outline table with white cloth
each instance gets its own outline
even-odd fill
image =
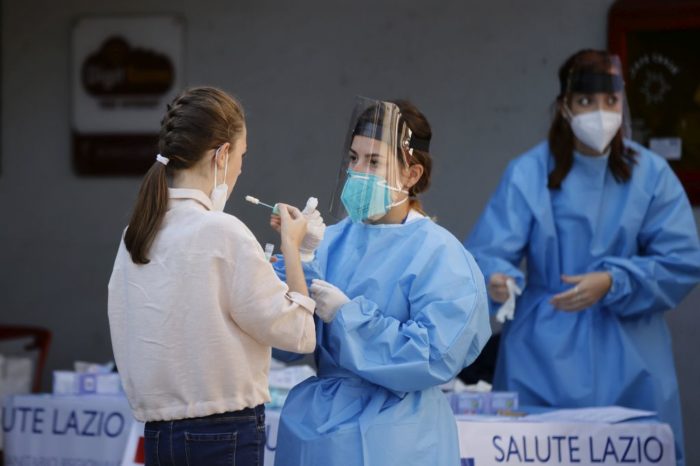
[[[675,466],[675,450],[673,433],[669,425],[648,419],[613,423],[597,421],[577,422],[562,420],[535,421],[498,419],[494,417],[467,416],[463,417],[457,416],[457,422],[462,466],[543,465],[564,465],[568,466],[593,465],[638,465]]]
[[[95,395],[74,396],[40,395],[15,395],[6,397],[3,402],[1,422],[4,439],[4,466],[33,466],[40,465],[73,466],[120,466],[125,445],[134,421],[126,398],[119,396]]]
[[[546,465],[563,465],[567,466],[598,465],[610,466],[615,465],[676,466],[673,434],[669,425],[647,419],[630,422],[575,422],[549,421],[529,422],[503,417],[471,415],[457,418],[461,462],[461,466]],[[268,411],[268,436],[266,448],[265,466],[273,466],[276,445],[277,424],[279,420],[279,413]]]
[[[675,466],[673,435],[668,425],[650,420],[614,423],[604,422],[531,422],[492,417],[467,416],[457,418],[462,466],[517,465],[527,464],[534,465],[640,465]],[[143,424],[134,421],[125,397],[92,395],[74,396],[30,395],[15,395],[5,399],[2,408],[2,430],[4,434],[5,466],[55,465],[60,466],[120,466],[143,464]],[[273,466],[276,447],[279,411],[268,409],[266,413],[267,437],[265,452],[265,466]]]
[[[128,402],[124,396],[104,395],[89,395],[71,396],[41,394],[8,396],[2,402],[0,423],[4,441],[4,466],[114,466],[143,464],[143,424],[133,418]],[[268,437],[265,464],[274,464],[274,446],[271,442],[276,441],[279,411],[267,410],[266,416]]]

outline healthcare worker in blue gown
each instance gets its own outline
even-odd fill
[[[677,305],[700,279],[700,250],[693,215],[682,186],[664,159],[622,136],[628,119],[619,60],[603,51],[582,50],[568,59],[559,70],[560,90],[548,139],[510,162],[503,179],[465,243],[485,273],[492,305],[505,301],[508,295],[506,281],[512,279],[525,289],[517,301],[513,320],[504,325],[495,376],[495,389],[518,391],[522,404],[562,407],[615,405],[657,411],[660,419],[670,424],[674,432],[678,465],[684,464],[681,410],[670,337],[663,313]],[[522,259],[526,259],[526,274],[519,269]]]
[[[460,466],[456,421],[446,398],[439,388],[474,360],[490,336],[488,304],[484,279],[471,255],[454,236],[424,215],[415,196],[429,186],[431,165],[429,146],[431,131],[428,121],[412,104],[404,101],[388,102],[359,99],[350,124],[333,210],[343,208],[348,217],[328,228],[312,262],[304,265],[317,305],[317,345],[315,356],[319,375],[308,379],[292,389],[282,410],[275,459],[276,466],[374,466],[409,465]],[[283,272],[282,261],[275,264]]]

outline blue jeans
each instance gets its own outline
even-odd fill
[[[171,421],[146,422],[144,432],[144,440],[145,466],[264,466],[265,424],[264,404],[254,408],[197,418],[193,418]]]

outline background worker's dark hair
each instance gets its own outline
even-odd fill
[[[569,81],[572,75],[582,72],[609,73],[614,68],[611,56],[608,52],[589,49],[584,49],[569,57],[559,69],[560,92],[556,100],[556,112],[550,128],[548,137],[550,150],[554,157],[554,169],[549,173],[548,184],[549,189],[559,189],[561,184],[568,174],[573,164],[573,155],[575,138],[569,122],[561,112],[564,105],[569,106],[571,94],[567,92]],[[615,179],[621,183],[629,180],[635,162],[635,153],[632,149],[624,147],[622,129],[621,127],[611,141],[608,165]]]

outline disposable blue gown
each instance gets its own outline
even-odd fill
[[[339,287],[352,300],[339,310],[334,320],[327,325],[317,318],[317,346],[315,354],[319,374],[299,384],[290,392],[282,411],[276,451],[275,466],[368,466],[413,465],[458,466],[460,462],[455,420],[446,398],[437,385],[448,381],[475,359],[490,336],[487,297],[483,277],[472,257],[454,236],[428,219],[422,218],[404,225],[371,225],[351,223],[348,219],[329,227],[312,263],[305,267],[306,279],[321,278]],[[275,268],[283,278],[283,264],[278,262]]]
[[[548,190],[546,181],[554,163],[547,143],[543,143],[511,162],[498,188],[465,244],[474,255],[486,278],[497,272],[513,276],[523,285],[525,279],[518,266],[526,258],[527,285],[517,302],[514,319],[504,325],[496,368],[495,389],[518,391],[522,404],[562,407],[614,405],[657,411],[661,420],[671,425],[675,434],[678,465],[683,464],[682,427],[679,396],[670,337],[662,312],[675,307],[700,279],[700,253],[696,227],[690,206],[681,186],[665,160],[632,142],[627,142],[638,154],[631,178],[626,184],[616,182],[607,166],[607,157],[593,158],[575,154],[574,163],[560,190]],[[580,312],[559,312],[549,302],[552,296],[571,287],[560,280],[561,274],[576,275],[594,271],[609,271],[613,279],[612,287],[600,303]]]

